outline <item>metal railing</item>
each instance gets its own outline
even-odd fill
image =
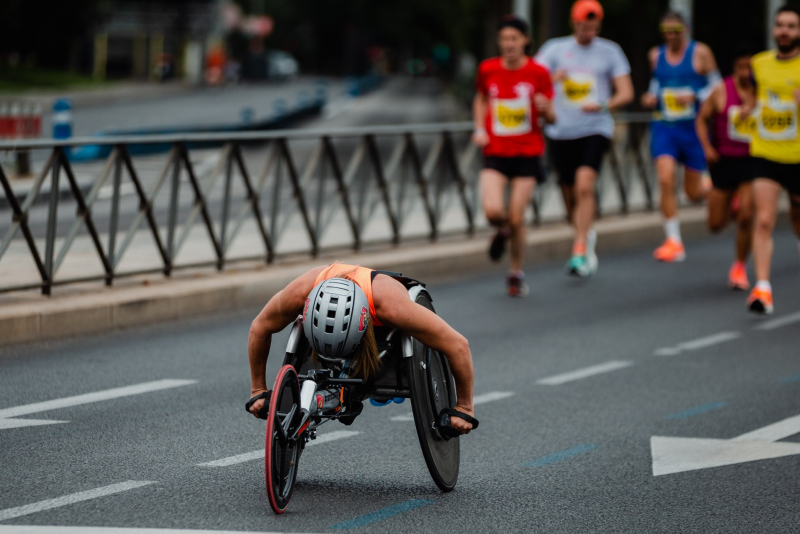
[[[18,282],[16,262],[9,266],[11,283],[0,282],[0,292],[36,288],[49,295],[55,285],[103,279],[108,286],[116,277],[159,272],[167,276],[180,268],[213,266],[221,270],[228,264],[248,259],[272,263],[278,254],[304,252],[315,257],[323,247],[346,246],[358,249],[367,241],[398,243],[407,236],[404,226],[414,226],[413,234],[435,240],[443,233],[462,232],[470,235],[481,224],[478,189],[479,151],[470,143],[471,123],[440,124],[295,131],[81,138],[0,143],[0,150],[26,150],[41,154],[41,168],[22,200],[18,199],[4,170],[0,166],[0,182],[9,208],[0,211],[0,265],[13,242],[20,251],[20,232],[37,272],[36,281]],[[634,183],[640,184],[645,196],[637,209],[653,209],[652,173],[645,146],[646,122],[640,117],[619,118],[618,132],[598,187],[598,195],[612,184],[620,200],[614,208],[599,204],[602,213],[631,211],[629,193]],[[102,273],[56,277],[81,229],[85,228],[93,250],[102,265]],[[112,150],[88,187],[79,180],[77,172],[93,172],[68,158],[71,148],[88,145],[110,146]],[[125,270],[120,264],[142,231],[152,238],[158,266]],[[210,260],[179,262],[177,257],[199,225],[213,251]],[[169,147],[165,161],[147,159],[146,171],[138,167],[131,155],[144,145]],[[248,220],[255,228],[246,254],[232,254],[232,245]],[[556,187],[540,188],[533,202],[534,224],[542,223],[541,204]],[[122,200],[125,174],[130,182],[128,194],[136,203],[126,211]],[[67,231],[59,234],[66,206],[76,209]],[[193,154],[204,154],[214,165],[201,173]],[[36,203],[47,183],[50,187],[45,208]],[[384,231],[378,238],[366,236],[377,221]],[[323,238],[332,227],[339,229],[333,242],[326,245]],[[282,252],[277,243],[288,234],[291,244]],[[62,195],[60,182],[66,178],[69,192]],[[261,252],[249,250],[258,242]],[[260,167],[258,176],[250,171]]]

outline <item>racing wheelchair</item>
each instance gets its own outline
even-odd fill
[[[335,420],[350,426],[361,412],[367,398],[381,404],[396,398],[410,398],[417,435],[427,467],[436,485],[444,492],[453,491],[458,478],[460,458],[459,433],[449,425],[456,402],[455,382],[446,356],[398,330],[386,327],[375,327],[381,365],[379,374],[367,381],[349,376],[350,361],[328,358],[314,353],[303,333],[302,317],[298,317],[292,325],[283,364],[276,378],[267,418],[265,446],[265,483],[270,504],[275,513],[281,514],[287,507],[294,489],[300,458],[306,444],[315,438],[319,425]],[[406,288],[410,299],[433,312],[432,298],[422,283],[395,273],[380,271],[400,281]],[[470,417],[468,421],[477,429],[478,421]]]

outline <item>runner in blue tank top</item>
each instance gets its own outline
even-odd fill
[[[653,253],[656,260],[668,262],[684,261],[685,251],[680,234],[677,197],[675,187],[677,163],[685,165],[684,188],[687,195],[693,201],[702,200],[706,194],[702,181],[702,172],[706,167],[704,153],[696,133],[694,121],[701,101],[708,97],[714,86],[721,80],[713,54],[707,45],[686,38],[686,27],[681,14],[669,12],[661,20],[661,30],[666,44],[652,49],[649,55],[653,76],[648,92],[641,98],[644,108],[657,109],[657,118],[651,123],[651,151],[659,178],[661,194],[661,207],[665,220],[666,242]]]

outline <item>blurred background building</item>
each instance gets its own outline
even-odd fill
[[[168,3],[148,0],[3,0],[0,6],[0,90],[118,79],[163,81],[174,80],[211,84],[290,77],[298,72],[332,76],[398,73],[419,76],[437,76],[449,81],[469,78],[479,60],[495,53],[495,28],[498,18],[507,12],[524,12],[532,23],[534,44],[569,32],[569,0],[352,0],[174,0]],[[658,19],[670,6],[690,12],[695,37],[712,45],[725,71],[733,44],[744,41],[760,45],[767,43],[767,13],[781,3],[774,0],[728,0],[723,10],[716,0],[605,0],[606,18],[602,35],[620,43],[631,61],[636,89],[643,90],[648,80],[646,50],[659,42]]]

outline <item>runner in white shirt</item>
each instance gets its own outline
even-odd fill
[[[603,16],[603,7],[595,0],[579,0],[572,6],[571,19],[574,35],[549,40],[541,48],[535,59],[551,71],[555,89],[556,123],[545,128],[551,157],[559,176],[559,180],[569,218],[576,229],[572,255],[567,265],[569,274],[588,278],[596,272],[599,263],[595,252],[596,235],[592,226],[596,211],[595,186],[603,157],[609,146],[613,135],[614,123],[609,111],[619,109],[632,102],[634,95],[629,63],[619,45],[611,41],[598,37]]]

